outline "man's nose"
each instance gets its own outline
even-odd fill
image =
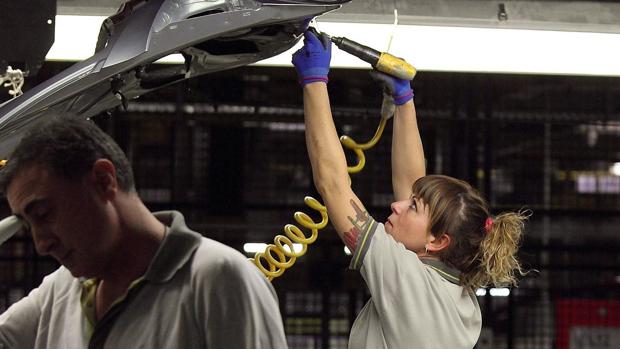
[[[36,251],[40,255],[49,255],[52,250],[57,243],[57,239],[49,232],[47,232],[42,229],[38,229],[32,228],[32,237],[34,241]]]

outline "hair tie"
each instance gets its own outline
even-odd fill
[[[490,217],[488,217],[485,221],[485,223],[484,228],[486,233],[489,233],[491,231],[493,224],[493,219]]]

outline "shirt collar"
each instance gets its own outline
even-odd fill
[[[167,226],[166,233],[162,242],[159,247],[144,276],[145,280],[158,283],[163,283],[169,281],[179,269],[183,267],[191,257],[200,244],[202,238],[200,234],[192,231],[186,226],[184,218],[180,212],[174,211],[163,211],[154,213],[155,217]]]
[[[459,285],[460,278],[462,273],[457,269],[453,267],[449,266],[445,263],[439,260],[431,258],[425,258],[421,257],[420,261],[429,267],[436,271],[446,280],[454,284]]]

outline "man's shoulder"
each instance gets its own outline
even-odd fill
[[[231,291],[230,287],[233,287],[236,291],[250,287],[256,292],[263,288],[258,285],[267,285],[271,287],[265,276],[259,270],[248,258],[238,251],[229,246],[208,238],[202,238],[201,244],[196,250],[192,259],[190,270],[192,282],[197,287],[212,287],[217,284]]]
[[[80,278],[74,277],[68,269],[64,266],[60,266],[59,268],[44,277],[42,284],[48,283],[52,283],[60,285],[66,285],[75,283],[76,284],[80,284],[81,282]]]
[[[244,266],[249,263],[246,257],[239,251],[229,246],[215,240],[202,236],[200,244],[196,250],[194,256],[194,264],[200,265],[206,263],[213,263],[219,265],[223,265],[236,266],[240,265]]]
[[[73,276],[69,270],[63,266],[60,266],[59,268],[44,277],[42,283],[35,289],[35,293],[40,297],[46,298],[50,297],[54,298],[59,296],[63,298],[80,291],[81,289],[82,280]]]

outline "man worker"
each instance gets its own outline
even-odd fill
[[[6,195],[10,208],[31,234],[38,254],[51,256],[62,265],[45,277],[41,285],[0,315],[0,348],[237,348],[258,349],[287,348],[276,294],[271,284],[242,254],[233,249],[190,230],[186,225],[182,214],[175,211],[150,213],[136,192],[131,168],[125,155],[117,144],[91,121],[73,117],[54,116],[44,124],[32,129],[21,141],[0,173],[0,184]]]

